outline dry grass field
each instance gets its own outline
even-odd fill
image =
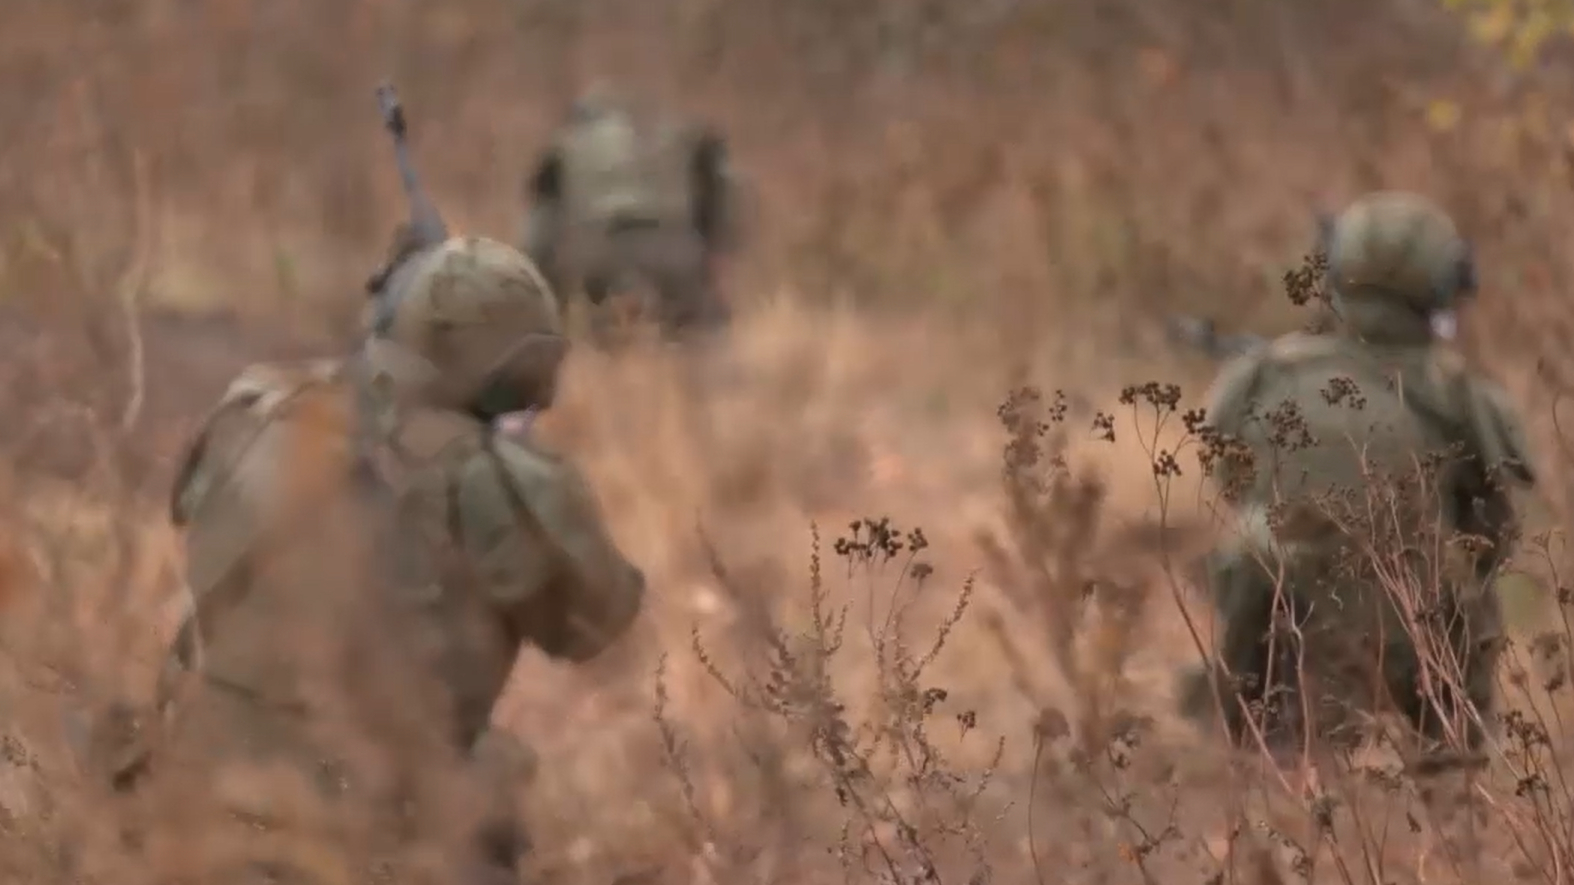
[[[343,350],[354,333],[364,279],[404,209],[371,88],[390,75],[404,94],[420,162],[455,227],[512,238],[522,177],[567,100],[596,80],[628,88],[725,126],[749,186],[749,243],[727,273],[740,318],[728,341],[702,365],[654,347],[572,353],[562,400],[541,431],[590,474],[621,543],[650,579],[649,607],[634,635],[607,658],[577,669],[527,653],[499,716],[543,761],[520,798],[536,841],[532,882],[1186,883],[1574,881],[1574,728],[1548,631],[1570,648],[1556,593],[1574,501],[1574,463],[1557,405],[1574,383],[1574,57],[1555,41],[1524,71],[1472,38],[1462,18],[1430,0],[873,0],[7,0],[0,22],[0,642],[0,880],[21,883],[210,881],[116,835],[130,812],[93,780],[84,736],[112,700],[146,700],[159,651],[183,605],[177,541],[163,510],[179,446],[235,371],[252,359]],[[1315,780],[1227,750],[1174,715],[1174,677],[1199,657],[1184,615],[1208,628],[1187,564],[1206,544],[1207,497],[1177,412],[1120,394],[1127,386],[1176,383],[1193,406],[1213,366],[1165,341],[1166,311],[1215,316],[1228,328],[1276,334],[1302,321],[1281,283],[1313,245],[1314,214],[1376,187],[1414,188],[1446,204],[1478,248],[1484,281],[1461,347],[1503,382],[1527,418],[1545,482],[1531,512],[1525,572],[1510,601],[1517,641],[1501,676],[1512,715],[1480,776],[1417,782],[1384,747],[1320,765]],[[1042,443],[1060,466],[1022,464],[1005,401],[1025,387],[1066,408]],[[1180,476],[1158,476],[1154,459],[1179,447]],[[1092,430],[1097,414],[1113,416],[1113,442]]]

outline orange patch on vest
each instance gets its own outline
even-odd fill
[[[278,451],[272,455],[278,474],[279,491],[285,494],[284,513],[302,512],[301,508],[311,508],[345,490],[353,472],[357,416],[354,402],[347,385],[335,383],[314,383],[300,389],[273,419],[275,432],[281,433]]]

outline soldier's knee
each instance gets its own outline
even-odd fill
[[[1178,681],[1176,697],[1176,709],[1183,717],[1196,722],[1208,721],[1216,717],[1220,702],[1229,703],[1228,692],[1216,691],[1221,687],[1212,668],[1199,666],[1190,669],[1183,673]]]
[[[1182,675],[1177,693],[1177,712],[1184,718],[1200,726],[1220,726],[1227,739],[1238,744],[1246,739],[1249,714],[1253,706],[1255,675],[1233,675],[1223,666],[1212,664],[1191,669]]]

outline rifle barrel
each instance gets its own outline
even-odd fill
[[[1212,320],[1198,317],[1176,315],[1168,318],[1167,327],[1172,339],[1202,352],[1214,360],[1228,360],[1247,352],[1265,340],[1259,336],[1248,333],[1221,334]]]
[[[408,126],[401,102],[392,84],[384,83],[377,88],[377,96],[385,127],[393,139],[396,161],[404,190],[411,208],[411,226],[422,246],[436,245],[448,238],[448,230],[439,213],[422,185],[414,163],[407,136]]]

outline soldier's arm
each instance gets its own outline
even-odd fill
[[[1207,423],[1221,433],[1237,435],[1243,432],[1251,414],[1253,398],[1260,387],[1263,376],[1268,367],[1269,353],[1265,348],[1257,347],[1240,356],[1227,361],[1205,395],[1205,403]]]
[[[171,521],[177,527],[183,528],[189,525],[196,511],[224,472],[221,463],[247,433],[257,431],[251,416],[252,408],[265,393],[252,381],[253,369],[249,368],[228,387],[218,404],[207,414],[185,447],[176,475],[172,483],[169,503]]]
[[[732,167],[729,149],[724,136],[708,127],[702,127],[696,132],[691,172],[691,185],[695,199],[694,225],[710,249],[717,251],[726,251],[737,247],[742,235],[739,200],[739,185]]]
[[[1468,453],[1474,456],[1472,468],[1460,474],[1455,490],[1455,505],[1458,509],[1460,531],[1484,537],[1495,546],[1477,561],[1477,571],[1483,575],[1503,565],[1511,551],[1511,545],[1525,521],[1541,522],[1546,516],[1544,504],[1535,493],[1536,475],[1523,427],[1508,402],[1506,393],[1492,383],[1465,370],[1456,353],[1447,353],[1448,365],[1457,365],[1460,417],[1465,423]]]
[[[1505,391],[1485,379],[1472,378],[1467,386],[1465,399],[1466,417],[1476,437],[1485,468],[1522,486],[1533,486],[1536,482],[1536,474],[1524,426],[1510,405]]]
[[[563,217],[562,160],[560,150],[555,147],[546,152],[526,180],[523,196],[526,207],[519,243],[520,251],[533,260],[544,273],[551,272],[556,246],[562,234]]]
[[[477,456],[465,467],[460,488],[460,519],[463,541],[490,598],[522,635],[552,656],[582,663],[598,655],[629,629],[643,604],[644,576],[622,555],[611,538],[592,490],[574,467],[521,441],[495,438],[489,451]]]
[[[1206,424],[1224,441],[1244,436],[1249,423],[1253,419],[1254,399],[1270,366],[1270,346],[1258,346],[1227,362],[1207,392],[1205,399]],[[1250,466],[1225,457],[1215,462],[1214,476],[1227,499],[1232,499],[1250,483]]]

